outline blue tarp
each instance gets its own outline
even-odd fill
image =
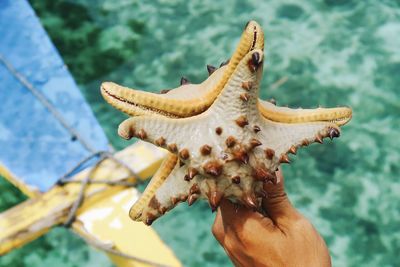
[[[24,0],[0,0],[0,56],[3,60],[0,65],[0,163],[22,180],[26,184],[35,187],[43,192],[47,190],[55,184],[57,180],[84,158],[92,153],[80,141],[75,139],[71,134],[39,100],[17,77],[18,75],[27,81],[56,108],[68,125],[74,128],[94,150],[107,150],[108,142],[105,135],[84,98],[78,88],[59,54],[47,35],[41,24],[28,2]]]

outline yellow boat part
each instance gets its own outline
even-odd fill
[[[90,243],[95,244],[102,244],[122,253],[138,258],[168,266],[182,266],[171,250],[163,242],[152,228],[130,220],[128,214],[130,206],[139,198],[140,194],[135,188],[128,188],[120,186],[109,186],[102,184],[89,184],[85,191],[85,203],[78,209],[76,219],[72,225],[73,230]],[[29,186],[22,183],[14,183],[17,179],[3,167],[1,174],[18,186],[25,193],[32,198],[0,214],[0,256],[25,244],[43,235],[54,226],[64,222],[72,205],[78,196],[81,188],[81,183],[69,183],[62,186],[55,186],[46,193],[40,194],[34,191],[30,192]],[[166,156],[167,152],[140,141],[114,155],[129,165],[138,175],[138,179],[146,179],[154,174]],[[108,158],[94,171],[92,181],[100,180],[117,181],[130,175],[128,170]],[[118,267],[145,267],[153,265],[129,259],[109,253],[110,258]],[[91,170],[87,168],[70,179],[83,180]]]

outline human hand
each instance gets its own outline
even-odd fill
[[[310,222],[292,206],[284,190],[284,181],[280,169],[276,174],[279,182],[276,184],[265,184],[264,189],[267,194],[267,198],[263,199],[262,207],[267,215],[266,216],[241,206],[239,207],[227,200],[223,200],[218,211],[212,230],[213,234],[223,247],[235,266],[252,267],[266,266],[327,267],[331,267],[331,262],[329,252],[325,242]]]

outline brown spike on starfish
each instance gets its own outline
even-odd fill
[[[217,191],[214,191],[210,192],[209,202],[212,209],[214,212],[217,209],[223,196],[223,194],[221,192]]]
[[[177,145],[174,143],[170,144],[168,144],[167,147],[168,150],[173,153],[176,152],[177,152],[178,148],[177,150]]]
[[[241,115],[243,116],[238,117],[235,121],[238,126],[243,128],[244,127],[247,125],[248,125],[248,121],[246,117],[247,116]]]
[[[254,132],[257,133],[261,130],[259,126],[255,125],[253,128]]]
[[[188,170],[188,175],[190,179],[192,179],[198,174],[198,170],[192,167],[189,167]]]
[[[297,150],[296,146],[291,146],[289,150],[290,153],[296,155],[297,151]]]
[[[188,200],[188,205],[190,206],[198,199],[198,195],[197,194],[193,194],[189,196],[187,202]]]
[[[229,136],[226,140],[226,142],[225,142],[228,148],[229,148],[233,147],[236,143],[236,139],[232,136]]]
[[[225,61],[224,61],[220,64],[220,68],[228,64],[230,60],[229,59]]]
[[[272,160],[275,154],[275,151],[273,149],[269,148],[265,149],[265,154],[267,158],[271,160],[271,158]]]
[[[187,160],[190,156],[189,150],[185,148],[186,149],[182,149],[179,153],[180,158],[184,160]]]
[[[215,71],[217,68],[211,65],[207,65],[207,70],[209,75],[210,75],[215,72]]]
[[[145,221],[145,224],[149,226],[153,223],[156,218],[155,216],[151,214],[147,214],[147,217]]]
[[[178,203],[179,203],[180,199],[176,197],[172,197],[171,200],[171,201],[174,206]]]
[[[211,152],[212,151],[212,147],[208,145],[203,145],[200,149],[201,154],[204,156],[209,155]]]
[[[165,94],[169,92],[171,90],[169,89],[164,89],[160,91],[160,94]]]
[[[290,163],[290,159],[289,158],[286,154],[282,154],[280,158],[280,163]]]
[[[339,137],[340,135],[340,133],[338,129],[334,128],[330,128],[329,131],[329,136],[331,140],[336,137]]]
[[[253,148],[257,147],[258,146],[262,145],[262,144],[258,139],[254,138],[253,137],[250,141],[250,147]]]
[[[244,83],[243,81],[241,87],[246,90],[249,91],[250,91],[253,85],[252,82],[246,81]]]
[[[185,166],[185,162],[181,159],[179,159],[179,165],[181,168],[184,164]]]
[[[124,133],[120,135],[123,138],[127,140],[128,140],[134,136],[136,135],[136,131],[135,128],[131,127],[128,127],[124,129]]]
[[[187,78],[183,77],[181,77],[180,84],[183,85],[190,84],[189,80]]]
[[[240,99],[245,102],[247,102],[248,101],[250,97],[249,94],[245,93],[244,93],[240,95]]]
[[[159,137],[156,141],[155,139],[155,144],[160,147],[161,147],[165,146],[166,142],[165,138],[161,137]]]
[[[271,104],[276,105],[276,100],[273,98],[272,98],[268,100]]]
[[[214,177],[221,175],[223,169],[223,165],[222,165],[217,161],[207,161],[203,166],[203,168],[205,173],[210,175]]]
[[[142,140],[147,138],[147,134],[145,130],[143,129],[142,129],[137,133],[139,134],[137,134],[140,139],[142,139]]]
[[[162,215],[166,213],[167,209],[166,207],[160,207],[158,210],[161,215],[162,213]]]
[[[307,146],[311,143],[306,139],[304,139],[301,144],[303,146]]]
[[[239,184],[241,180],[240,178],[241,177],[237,175],[231,178],[232,182],[232,183],[237,184]]]
[[[150,201],[149,203],[149,207],[154,208],[152,209],[157,209],[157,210],[161,208],[160,202],[153,196]]]
[[[189,192],[190,192],[191,196],[193,194],[197,194],[201,193],[201,192],[199,187],[196,183],[192,185]]]
[[[261,62],[262,62],[260,54],[257,52],[256,52],[252,54],[252,58],[251,62],[254,69],[253,71],[256,71]]]
[[[258,202],[256,198],[251,194],[246,193],[244,194],[242,199],[244,203],[247,207],[252,209],[255,210],[256,210],[258,206],[257,205]]]
[[[215,130],[215,131],[217,135],[221,135],[223,131],[224,130],[220,127],[217,127]]]
[[[318,134],[317,136],[316,134],[315,141],[321,144],[323,144],[323,140],[321,136]]]
[[[258,180],[261,181],[267,181],[272,179],[273,177],[271,176],[273,176],[266,167],[262,166],[255,168],[254,171],[253,177]]]
[[[233,159],[244,164],[247,164],[249,161],[249,156],[247,152],[242,148],[241,148],[232,152],[233,156]]]

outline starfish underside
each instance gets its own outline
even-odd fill
[[[118,131],[120,136],[127,139],[137,137],[169,150],[169,155],[153,178],[140,199],[133,206],[130,211],[131,218],[149,224],[182,201],[188,201],[189,205],[200,198],[208,199],[211,209],[216,209],[223,196],[253,209],[259,210],[261,198],[267,196],[263,190],[263,183],[270,182],[276,183],[275,171],[281,163],[289,163],[288,153],[296,153],[297,148],[315,142],[321,142],[324,137],[334,138],[340,135],[340,127],[351,119],[351,109],[344,108],[293,109],[282,107],[258,99],[259,84],[261,80],[264,55],[263,51],[264,41],[262,29],[256,22],[252,21],[247,24],[237,49],[227,64],[218,69],[208,66],[210,77],[201,84],[188,84],[184,79],[182,85],[163,94],[154,94],[126,88],[109,82],[102,84],[102,94],[110,104],[132,116],[121,124]]]

